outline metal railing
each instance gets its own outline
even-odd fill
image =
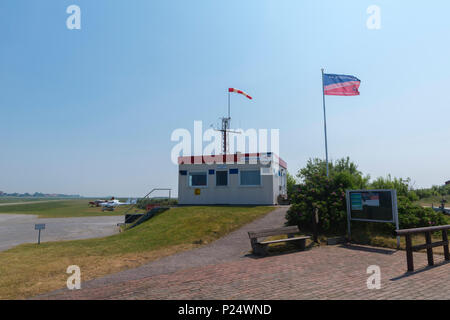
[[[158,191],[169,191],[169,195],[168,200],[170,204],[171,194],[171,188],[154,188],[143,197],[136,201],[136,203],[134,204],[125,211],[124,215],[125,215],[133,209],[137,204],[139,200],[145,199],[149,197],[153,192]]]

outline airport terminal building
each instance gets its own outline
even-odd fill
[[[286,183],[287,177],[287,164],[274,153],[258,153],[244,154],[240,153],[214,156],[186,156],[178,158],[179,169],[178,190],[178,201],[180,205],[273,205],[278,204],[279,196],[286,197],[287,193]]]

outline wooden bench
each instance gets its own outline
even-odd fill
[[[270,244],[284,242],[291,242],[297,246],[301,250],[305,250],[306,239],[310,239],[310,236],[305,236],[295,237],[295,234],[299,233],[300,231],[297,226],[289,226],[291,227],[286,227],[271,229],[265,229],[260,231],[254,232],[248,232],[248,233],[253,251],[254,254],[262,256],[267,256],[267,246]],[[259,238],[265,238],[271,236],[277,236],[279,235],[287,235],[288,238],[284,239],[268,241],[258,241]]]

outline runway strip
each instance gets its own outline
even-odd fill
[[[114,234],[118,232],[117,223],[123,222],[124,216],[103,216],[89,217],[67,218],[54,218],[40,219],[35,215],[11,214],[0,214],[0,252],[20,244],[25,243],[37,243],[38,231],[34,230],[34,225],[38,223],[41,224],[46,224],[46,229],[41,232],[41,242],[52,241],[84,239],[102,237]]]

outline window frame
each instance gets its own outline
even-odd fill
[[[221,170],[216,170],[215,173],[215,186],[219,188],[221,188],[228,187],[229,185],[229,170],[225,169]],[[227,184],[225,185],[217,185],[217,172],[226,172],[227,180]]]
[[[188,171],[188,186],[191,188],[207,188],[208,186],[208,171]],[[201,173],[205,174],[206,178],[206,185],[197,186],[193,186],[192,183],[191,174],[201,174]]]
[[[260,187],[264,184],[262,184],[262,179],[261,168],[257,168],[259,169],[244,169],[239,170],[239,186],[242,187]],[[250,171],[259,171],[260,183],[255,185],[243,184],[241,182],[241,172],[248,172]]]

